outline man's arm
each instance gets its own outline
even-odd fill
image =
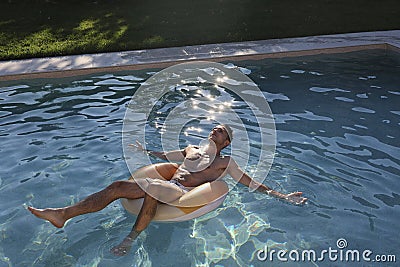
[[[174,162],[183,162],[185,158],[186,153],[185,150],[178,150],[165,152],[161,152],[148,150],[146,152],[150,155],[166,160]]]
[[[304,204],[307,200],[307,198],[302,197],[302,192],[298,192],[287,194],[281,193],[272,189],[265,185],[254,180],[249,176],[242,170],[240,168],[235,161],[231,157],[227,170],[228,174],[235,180],[248,187],[256,190],[260,192],[289,202],[297,205]]]
[[[136,140],[136,144],[130,144],[129,146],[133,147],[148,154],[162,159],[165,160],[176,162],[183,162],[185,158],[186,154],[186,150],[185,149],[181,150],[170,151],[166,152],[161,152],[149,150],[144,149],[141,143],[137,141]]]

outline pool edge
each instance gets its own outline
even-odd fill
[[[163,68],[175,64],[194,60],[223,61],[229,60],[234,61],[252,59],[276,58],[341,53],[372,49],[382,49],[400,52],[400,29],[391,31],[367,32],[344,34],[313,36],[307,37],[278,39],[232,43],[214,44],[180,47],[165,48],[108,53],[90,54],[45,58],[38,58],[22,60],[0,61],[0,81],[6,81],[23,79],[52,78],[68,77],[89,74],[99,72],[131,70],[154,68]]]

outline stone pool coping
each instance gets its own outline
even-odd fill
[[[388,49],[400,52],[400,29],[390,31],[366,32],[341,34],[267,40],[232,43],[213,44],[179,47],[104,53],[28,59],[22,60],[0,61],[0,81],[24,79],[62,77],[81,75],[100,71],[123,70],[165,67],[180,62],[192,60],[205,60],[220,61],[228,59],[235,60],[300,56],[327,53],[339,53],[369,49]]]

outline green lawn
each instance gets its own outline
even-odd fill
[[[346,0],[195,0],[96,0],[0,0],[0,60],[61,55],[105,52],[215,43],[267,39],[365,31],[400,29],[400,0]]]

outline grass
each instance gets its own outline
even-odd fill
[[[3,0],[0,4],[0,60],[89,53],[131,50],[178,46],[255,40],[367,31],[400,29],[400,0],[352,0],[348,1],[340,0],[199,0],[90,0]]]

